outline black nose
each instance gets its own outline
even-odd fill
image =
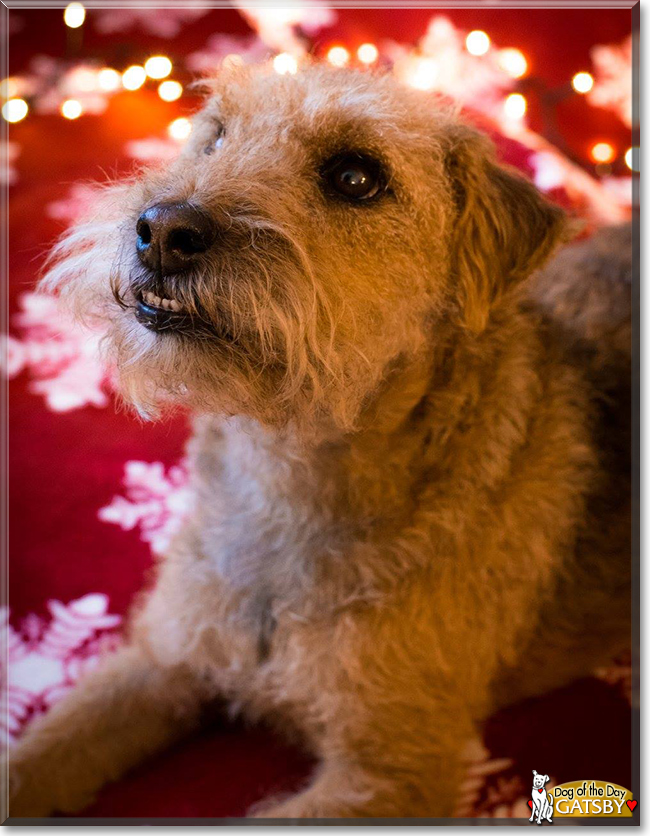
[[[136,246],[140,260],[149,268],[163,275],[181,272],[189,269],[196,261],[197,257],[211,247],[215,239],[215,227],[208,214],[187,203],[160,203],[150,207],[142,213],[136,225],[137,237]]]

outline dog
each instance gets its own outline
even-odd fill
[[[44,816],[83,809],[101,787],[197,728],[205,704],[224,701],[252,722],[264,720],[314,753],[320,763],[307,786],[291,796],[264,799],[249,814],[259,818],[447,817],[466,773],[461,751],[496,708],[582,677],[630,643],[629,279],[621,267],[621,244],[603,250],[592,283],[581,279],[599,244],[570,252],[558,281],[546,285],[541,265],[571,236],[566,216],[520,175],[497,164],[491,143],[449,107],[384,75],[312,65],[282,77],[267,67],[232,67],[208,81],[207,100],[177,161],[106,188],[93,212],[65,235],[54,251],[42,286],[102,329],[123,398],[148,420],[180,407],[192,411],[193,430],[188,449],[193,510],[158,567],[156,582],[133,610],[124,644],[29,728],[12,753],[10,816]]]
[[[551,794],[545,792],[545,786],[551,778],[547,775],[542,775],[533,770],[533,784],[531,793],[532,803],[532,811],[529,821],[532,822],[537,815],[537,824],[541,824],[544,819],[552,824],[553,806],[553,799]]]

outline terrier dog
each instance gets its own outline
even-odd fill
[[[522,177],[496,164],[490,142],[440,103],[385,76],[313,66],[283,77],[265,68],[234,68],[217,76],[180,157],[165,167],[108,188],[94,215],[69,232],[57,247],[44,285],[102,324],[124,398],[150,419],[179,404],[195,413],[189,452],[194,510],[158,568],[157,583],[135,609],[126,642],[29,729],[12,753],[12,817],[82,809],[101,787],[195,728],[205,703],[221,699],[298,737],[320,760],[309,785],[293,796],[263,801],[253,815],[274,818],[451,816],[464,771],[462,751],[497,707],[569,682],[629,644],[629,482],[630,293],[616,253],[603,256],[586,284],[579,263],[593,264],[598,243],[570,252],[556,281],[525,282],[567,236],[565,216]]]

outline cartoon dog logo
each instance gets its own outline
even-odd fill
[[[533,783],[531,795],[532,801],[530,823],[536,818],[537,824],[541,825],[544,820],[552,824],[553,806],[553,799],[551,794],[546,792],[545,786],[550,779],[548,775],[538,774],[536,770],[533,770]]]

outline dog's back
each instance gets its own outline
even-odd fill
[[[558,362],[579,368],[591,407],[587,418],[598,454],[599,472],[588,498],[586,518],[580,523],[573,555],[556,578],[554,593],[541,605],[536,633],[545,639],[525,647],[515,668],[505,671],[495,690],[497,702],[503,704],[558,686],[580,674],[587,675],[630,644],[631,516],[632,361],[631,354],[632,230],[628,225],[601,230],[587,240],[567,245],[547,266],[530,279],[528,302],[538,316],[551,363]]]

